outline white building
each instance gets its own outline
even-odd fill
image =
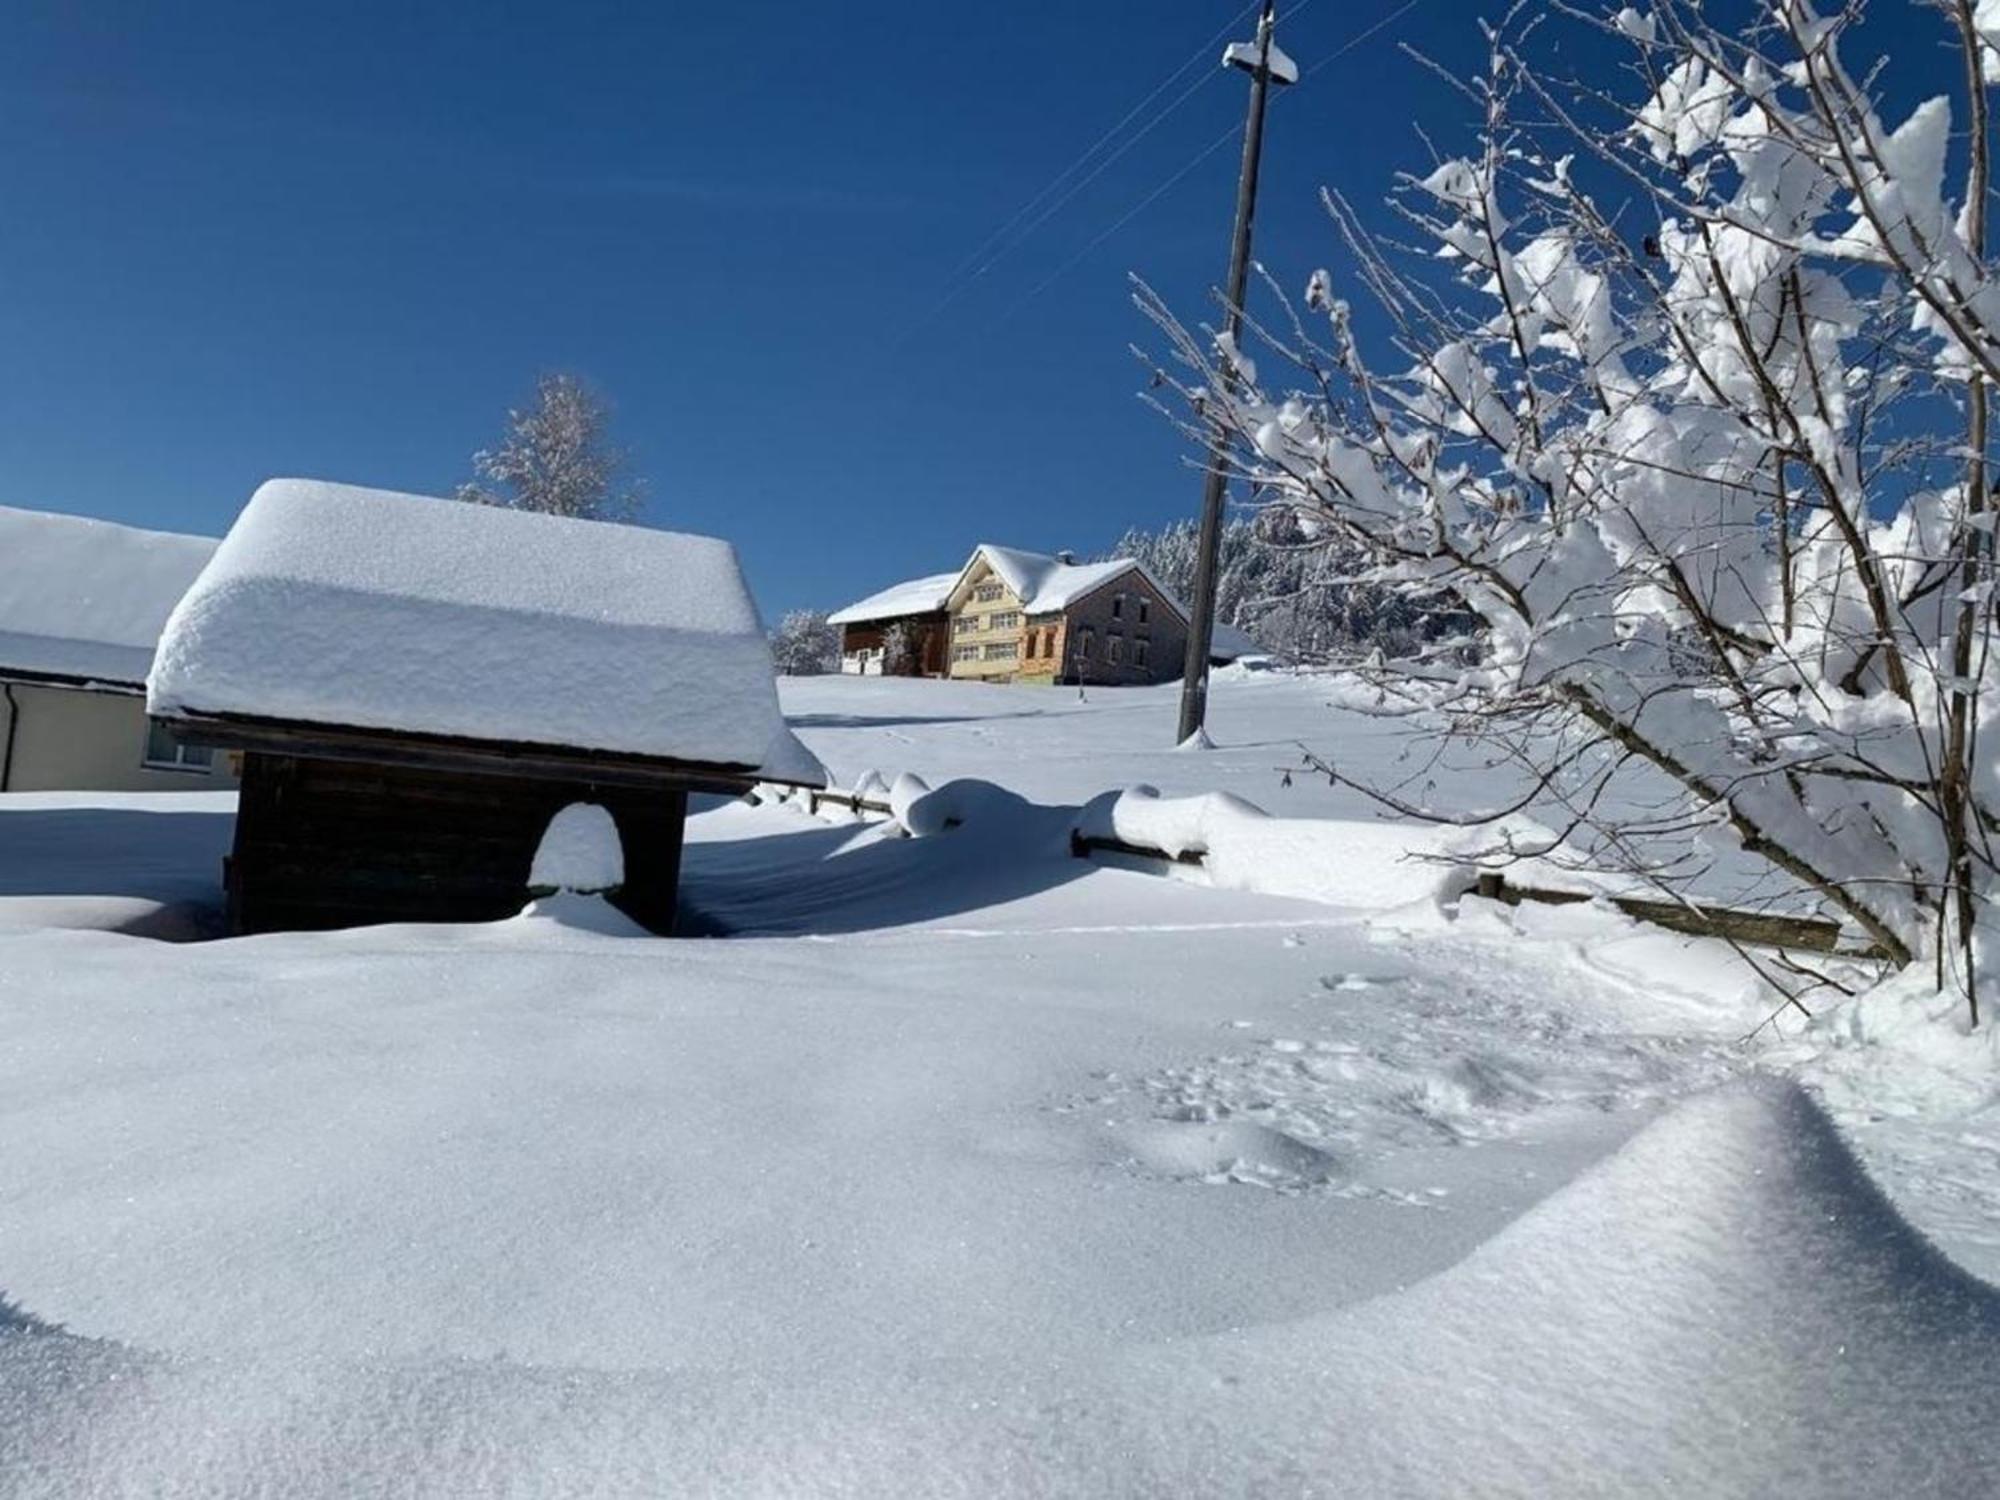
[[[0,507],[0,791],[66,790],[211,790],[232,785],[225,756],[204,747],[183,746],[149,726],[144,686],[163,624],[218,545],[210,538],[150,531],[74,516]]]

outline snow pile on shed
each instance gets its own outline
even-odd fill
[[[249,717],[629,754],[812,779],[817,766],[781,722],[765,634],[730,544],[719,539],[462,504],[321,482],[275,479],[259,488],[211,562],[169,619],[149,686],[152,714],[175,719]]]
[[[671,924],[687,789],[736,787],[751,777],[818,784],[824,773],[783,724],[763,628],[729,543],[717,539],[512,511],[312,481],[275,480],[262,485],[166,626],[149,683],[149,711],[178,735],[245,751],[244,790],[227,882],[235,930],[336,926],[387,920],[485,920],[510,915],[525,902],[530,860],[551,815],[573,801],[608,807],[628,849],[627,910],[657,931]]]

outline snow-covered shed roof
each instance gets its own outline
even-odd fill
[[[1068,562],[1059,557],[981,543],[961,570],[951,592],[969,582],[977,565],[983,561],[1021,599],[1024,612],[1045,613],[1063,609],[1121,575],[1135,571],[1143,574],[1161,598],[1185,618],[1187,611],[1180,601],[1136,559],[1125,558],[1089,563]]]
[[[829,622],[836,625],[865,623],[936,612],[944,609],[959,575],[957,571],[900,582],[828,615]]]
[[[166,625],[149,683],[149,711],[164,718],[222,716],[615,753],[758,770],[774,778],[820,782],[824,773],[782,723],[765,633],[730,544],[717,539],[303,480],[273,480],[260,487]]]
[[[213,538],[144,530],[84,517],[0,507],[0,676],[15,674],[138,688],[145,681],[159,636],[170,612],[217,548]]]

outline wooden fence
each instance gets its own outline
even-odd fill
[[[1867,959],[1884,957],[1876,947],[1842,947],[1843,926],[1833,920],[1734,909],[1709,904],[1533,887],[1510,880],[1497,871],[1479,873],[1470,894],[1512,906],[1528,903],[1550,905],[1579,904],[1601,899],[1624,914],[1662,928],[1694,936],[1711,937],[1764,948],[1789,949]],[[1174,855],[1158,848],[1072,832],[1071,851],[1078,858],[1109,854],[1142,862],[1205,868],[1205,855],[1187,850]],[[892,816],[888,801],[835,790],[803,788],[807,810],[814,813],[829,803],[853,812]]]

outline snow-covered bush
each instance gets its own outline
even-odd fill
[[[572,803],[559,810],[549,823],[533,859],[528,883],[531,893],[539,896],[555,893],[600,894],[616,890],[625,883],[622,843],[615,821],[604,807],[589,803]]]
[[[1489,68],[1464,84],[1482,114],[1474,148],[1406,180],[1395,202],[1422,253],[1408,256],[1335,195],[1327,200],[1351,263],[1343,278],[1374,305],[1363,318],[1324,270],[1239,339],[1194,333],[1142,288],[1140,301],[1169,338],[1193,436],[1218,422],[1257,493],[1317,531],[1384,559],[1382,582],[1451,590],[1482,617],[1483,650],[1474,665],[1436,655],[1377,669],[1387,703],[1440,706],[1456,729],[1533,772],[1533,800],[1559,809],[1564,839],[1588,832],[1600,857],[1684,890],[1695,868],[1654,864],[1648,835],[1699,828],[1769,862],[1775,885],[1813,896],[1898,967],[1924,963],[1972,997],[2000,957],[1993,913],[2000,792],[1991,398],[2000,374],[2000,270],[1990,249],[1988,84],[2000,76],[2000,4],[1956,0],[1896,8],[1900,66],[1935,69],[1923,103],[1888,114],[1857,4],[1824,15],[1808,0],[1732,5],[1660,0],[1647,11],[1519,8],[1522,32],[1491,31]],[[1556,32],[1593,23],[1624,64],[1563,84]],[[1677,795],[1645,809],[1605,794],[1622,763],[1638,761]]]
[[[780,674],[796,676],[820,675],[838,669],[841,643],[839,629],[830,624],[825,611],[793,610],[784,615],[771,636],[774,661]]]
[[[884,675],[895,676],[915,675],[918,667],[917,645],[907,621],[895,621],[884,634],[882,671]]]

